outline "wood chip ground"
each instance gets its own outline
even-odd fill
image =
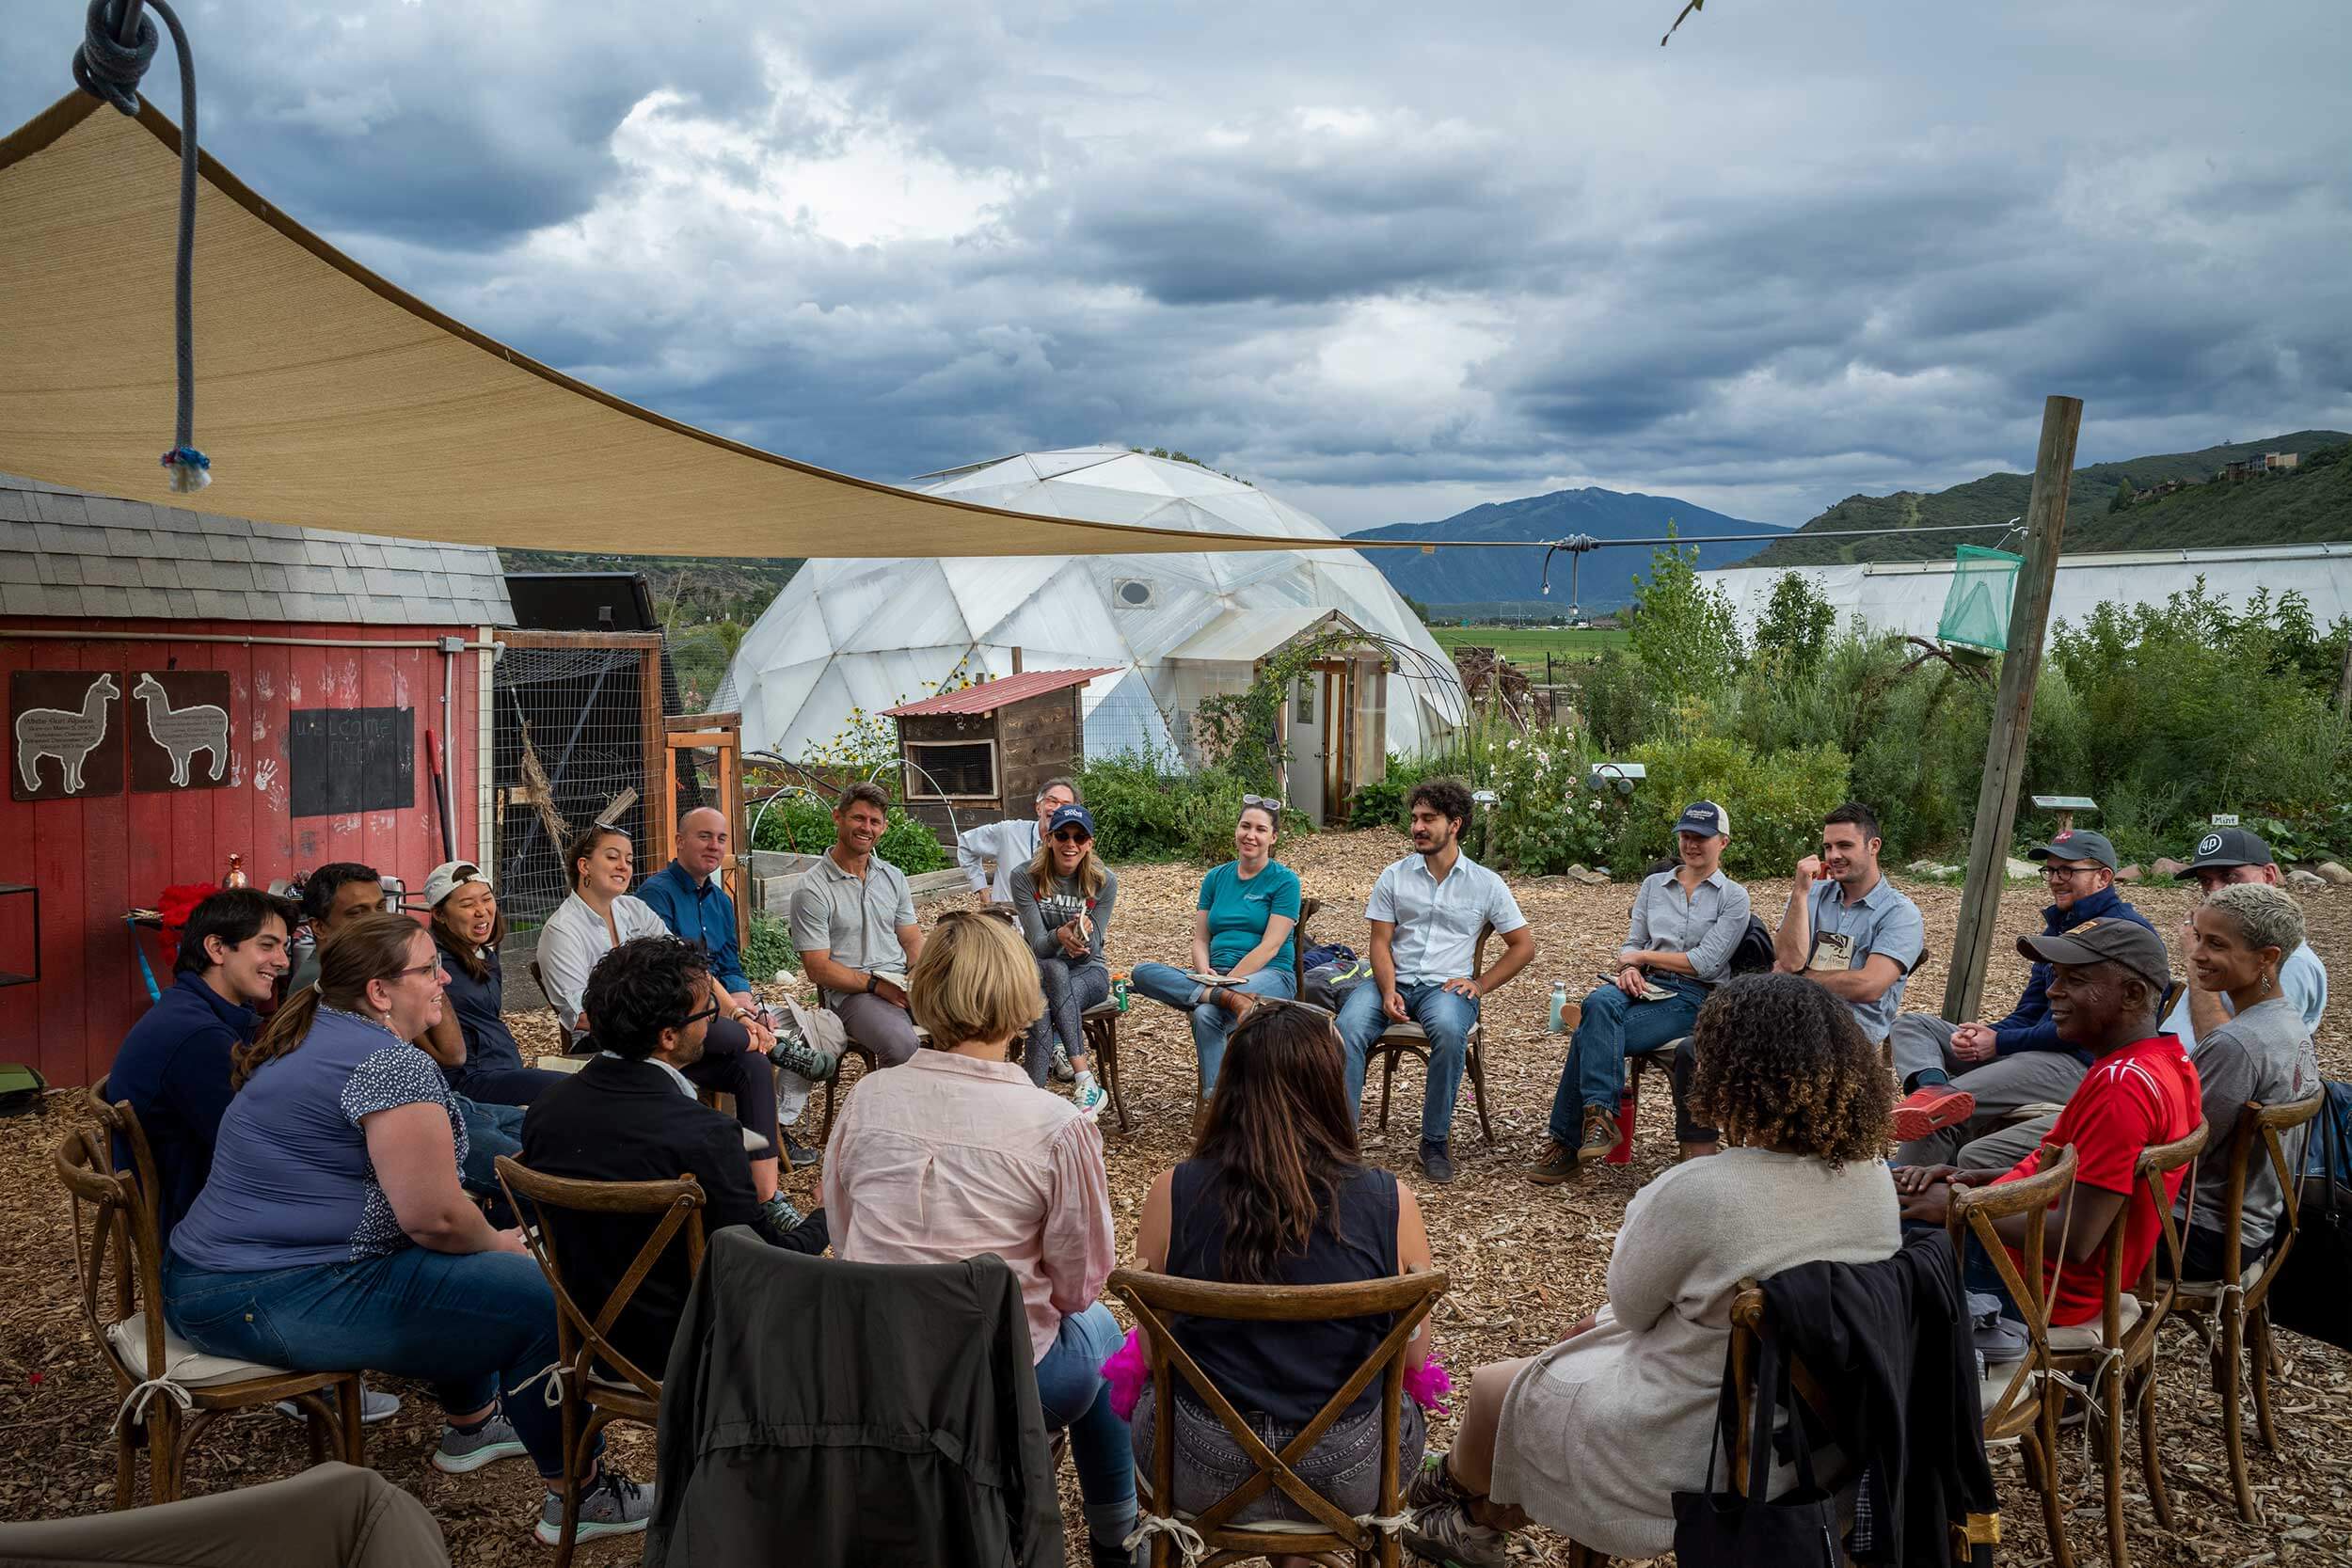
[[[1539,1141],[1565,1044],[1544,1030],[1550,980],[1565,976],[1578,993],[1621,942],[1632,891],[1549,878],[1514,883],[1543,948],[1533,971],[1487,1002],[1489,1092],[1498,1145],[1480,1142],[1466,1084],[1454,1125],[1455,1183],[1431,1188],[1411,1165],[1422,1090],[1416,1069],[1400,1076],[1389,1131],[1379,1128],[1376,1081],[1369,1091],[1365,1151],[1416,1185],[1450,1290],[1438,1311],[1439,1353],[1460,1383],[1478,1362],[1535,1352],[1603,1298],[1606,1258],[1629,1197],[1671,1160],[1672,1117],[1663,1092],[1644,1095],[1634,1161],[1549,1190],[1526,1183],[1520,1170]],[[37,1112],[0,1121],[0,1520],[55,1517],[105,1509],[112,1502],[111,1385],[77,1321],[65,1200],[50,1165],[58,1138],[79,1117],[78,1091],[52,1093]],[[2136,1563],[2221,1568],[2352,1562],[2352,1356],[2290,1334],[2279,1396],[2283,1452],[2253,1449],[2253,1477],[2266,1517],[2262,1527],[2242,1525],[2230,1499],[2217,1407],[2186,1329],[2167,1330],[2159,1396],[2166,1473],[2175,1499],[2176,1527],[2158,1528],[2128,1459],[2129,1532]],[[369,1432],[370,1463],[426,1501],[459,1565],[539,1564],[549,1555],[528,1535],[539,1494],[525,1465],[511,1463],[468,1477],[443,1477],[427,1464],[438,1418],[421,1386],[385,1379],[405,1401],[399,1418]],[[1184,1155],[1195,1075],[1188,1034],[1175,1013],[1138,999],[1125,1025],[1123,1057],[1134,1132],[1105,1135],[1117,1222],[1126,1242],[1152,1178]],[[1295,839],[1286,857],[1327,908],[1312,936],[1362,947],[1361,904],[1380,868],[1406,848],[1398,834],[1374,831]],[[1184,955],[1199,872],[1186,865],[1125,867],[1109,952],[1115,967]],[[299,1427],[266,1413],[223,1420],[192,1458],[191,1490],[213,1491],[288,1475],[305,1461]],[[1960,899],[1955,888],[1904,882],[1924,911],[1932,957],[1910,985],[1908,1006],[1938,1006]],[[2029,1567],[2050,1561],[2036,1505],[2012,1455],[1995,1459],[2004,1494],[2002,1562]],[[2302,896],[2313,945],[2338,976],[2352,975],[2352,894],[2329,888]],[[2077,1558],[2105,1560],[2104,1515],[2077,1447],[2062,1458]],[[2192,900],[2185,891],[2144,884],[2126,891],[2173,942]],[[2319,1056],[2329,1078],[2352,1077],[2352,1037],[2340,1002],[2323,1028]],[[2016,883],[2004,897],[2003,931],[2037,929],[2040,888]],[[651,1438],[615,1427],[612,1451],[632,1475],[652,1478]],[[1994,954],[1987,995],[2005,1002],[2023,985],[2026,963],[2011,951]],[[1564,1544],[1538,1530],[1516,1547],[1529,1563],[1565,1563]],[[511,1019],[527,1048],[552,1048],[552,1022],[543,1015]],[[1074,1481],[1062,1477],[1072,1561],[1085,1561]],[[580,1560],[608,1566],[636,1559],[635,1542],[585,1546]],[[1776,915],[1787,884],[1754,882],[1756,909]],[[797,1201],[815,1203],[813,1176],[793,1180]],[[1433,1422],[1433,1446],[1449,1440],[1451,1422]]]

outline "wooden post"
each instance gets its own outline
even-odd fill
[[[2009,847],[2025,763],[2031,710],[2047,629],[2083,404],[2078,399],[2052,395],[2046,402],[2026,520],[2026,560],[2014,591],[2008,642],[1971,841],[1967,878],[1947,977],[1942,1015],[1954,1023],[1978,1018],[1989,952],[1995,938]]]

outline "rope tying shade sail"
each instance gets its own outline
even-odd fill
[[[543,366],[456,322],[361,267],[253,193],[207,153],[200,158],[195,347],[208,451],[230,480],[194,495],[174,495],[154,458],[155,432],[169,427],[175,402],[172,301],[179,135],[150,103],[129,119],[75,91],[0,142],[0,469],[72,488],[274,523],[455,543],[602,552],[810,558],[1047,556],[1359,547],[1345,538],[1224,534],[1027,515],[923,496],[793,462],[672,420]]]

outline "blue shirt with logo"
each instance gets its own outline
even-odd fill
[[[1253,877],[1243,879],[1236,862],[1228,862],[1213,870],[1203,879],[1197,908],[1206,912],[1211,965],[1218,974],[1225,974],[1263,942],[1271,916],[1279,915],[1295,922],[1301,910],[1301,882],[1295,873],[1279,862],[1270,862]],[[1294,966],[1295,936],[1293,932],[1267,962],[1267,968],[1281,969]]]

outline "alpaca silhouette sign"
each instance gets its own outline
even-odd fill
[[[130,681],[130,773],[133,791],[150,792],[224,787],[231,777],[230,748],[231,680],[224,671],[157,671],[135,673]]]
[[[11,671],[9,685],[10,791],[13,799],[24,800],[78,799],[120,793],[123,775],[123,732],[119,683],[111,672]]]

